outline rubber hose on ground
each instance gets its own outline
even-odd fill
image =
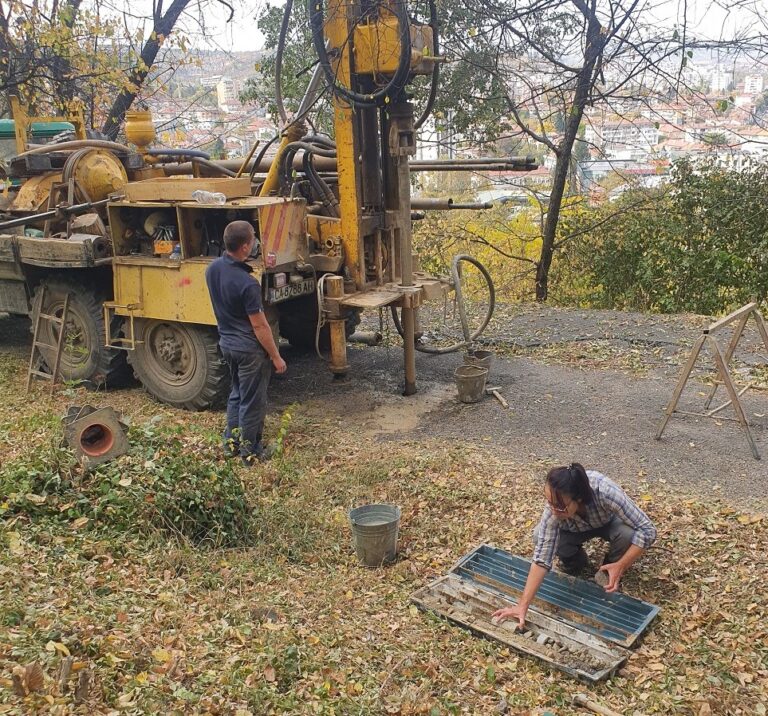
[[[452,264],[452,274],[462,325],[465,341],[444,347],[432,347],[416,343],[415,348],[421,352],[431,354],[445,354],[455,352],[467,346],[479,337],[488,325],[495,309],[495,288],[491,277],[485,266],[472,256],[461,254],[454,257]],[[488,287],[489,297],[487,312],[479,328],[470,334],[467,322],[459,271],[459,265],[463,260],[475,266],[482,274]],[[403,329],[395,307],[391,307],[391,312],[396,329],[402,338]]]

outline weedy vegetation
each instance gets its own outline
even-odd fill
[[[3,401],[0,424],[4,444],[0,474],[0,714],[80,714],[489,714],[502,707],[510,714],[526,714],[541,706],[561,715],[574,713],[573,694],[584,691],[623,714],[765,714],[768,703],[768,606],[765,593],[767,522],[763,515],[739,512],[720,502],[701,503],[670,492],[657,482],[632,491],[660,528],[660,541],[625,579],[626,591],[661,607],[661,614],[620,672],[608,682],[589,688],[497,644],[477,637],[409,604],[409,594],[447,571],[458,558],[485,541],[527,556],[541,505],[542,462],[506,462],[476,446],[438,442],[384,442],[336,420],[317,417],[295,405],[267,425],[281,445],[280,458],[253,471],[220,457],[218,413],[191,414],[160,407],[134,390],[98,396],[75,388],[77,401],[108,403],[132,417],[130,454],[91,470],[82,469],[62,442],[58,417],[72,398],[39,393],[31,402],[22,393],[23,359],[1,359]],[[403,508],[399,560],[391,567],[369,570],[356,563],[346,513],[350,507],[373,501],[394,502]]]

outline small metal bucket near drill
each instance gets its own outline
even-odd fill
[[[479,402],[484,397],[488,369],[475,365],[466,364],[456,368],[454,375],[457,387],[459,400],[464,403],[472,403]]]
[[[378,567],[394,561],[397,553],[397,542],[401,512],[400,508],[395,505],[383,504],[374,504],[357,507],[351,510],[348,514],[352,530],[353,543],[357,556],[364,565],[371,567]]]
[[[490,370],[493,352],[484,350],[474,350],[476,351],[471,351],[465,354],[464,359],[464,363],[468,365],[474,365]]]

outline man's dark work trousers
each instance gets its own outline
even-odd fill
[[[267,391],[272,369],[271,359],[260,349],[248,352],[234,351],[222,349],[222,354],[228,365],[231,375],[232,387],[227,406],[227,427],[224,435],[225,448],[244,457],[260,454],[263,449],[262,438],[267,402]]]

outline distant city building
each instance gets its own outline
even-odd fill
[[[763,91],[764,83],[763,77],[759,75],[746,75],[744,82],[744,94],[749,95],[754,95],[759,94]]]
[[[720,94],[729,90],[733,84],[733,73],[724,70],[718,66],[712,72],[710,76],[710,92],[713,94]]]
[[[211,76],[204,76],[200,77],[199,81],[201,86],[206,87],[215,87],[218,85],[222,78],[220,75],[215,75]]]
[[[615,176],[623,182],[638,186],[649,188],[657,187],[667,180],[669,173],[669,161],[641,162],[633,160],[590,160],[577,163],[577,174],[583,191],[593,191],[597,183],[609,176]]]
[[[218,106],[223,109],[241,105],[238,98],[240,88],[240,83],[236,80],[226,77],[222,77],[216,86]]]
[[[650,106],[643,107],[640,112],[642,117],[653,122],[664,122],[675,125],[683,123],[686,113],[686,107],[679,107],[668,104],[655,103]]]
[[[482,183],[476,194],[476,199],[481,202],[497,202],[501,204],[509,204],[511,208],[515,206],[526,206],[532,191],[543,200],[548,196],[552,181],[552,174],[550,170],[542,166],[534,170],[524,172],[516,171],[491,171],[483,173]]]
[[[590,144],[600,149],[607,158],[625,159],[644,158],[659,141],[659,128],[656,123],[650,123],[638,120],[627,120],[618,122],[588,125],[585,129],[585,140]]]

